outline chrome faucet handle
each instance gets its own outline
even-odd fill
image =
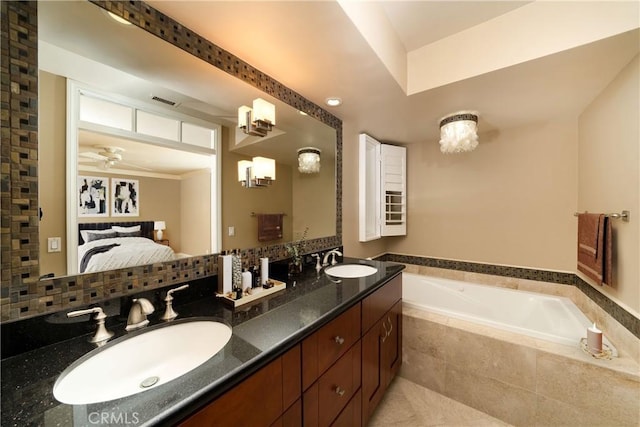
[[[150,321],[145,317],[155,311],[153,304],[143,297],[138,299],[133,299],[132,301],[133,303],[130,310],[127,322],[126,330],[129,331],[137,329],[146,326]]]
[[[66,314],[68,318],[81,316],[87,314],[96,314],[94,318],[97,322],[97,328],[95,333],[93,337],[89,339],[89,342],[96,344],[99,347],[104,345],[114,334],[113,332],[107,330],[105,326],[105,320],[107,317],[100,306],[88,309],[82,310],[73,311]]]
[[[172,294],[177,291],[189,288],[189,284],[185,284],[185,285],[175,288],[169,290],[165,298],[166,306],[165,312],[160,319],[165,321],[169,321],[174,319],[179,315],[173,310],[172,305],[173,298]]]
[[[315,253],[310,256],[317,258],[316,259],[316,265],[315,267],[317,271],[321,270],[322,268],[322,266],[320,260],[321,256],[319,253]]]

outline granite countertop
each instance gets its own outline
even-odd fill
[[[343,279],[337,283],[310,266],[296,281],[287,281],[287,289],[261,301],[232,309],[213,296],[202,298],[178,307],[179,319],[198,317],[214,318],[232,326],[232,337],[223,350],[195,369],[176,379],[143,392],[117,400],[87,405],[64,405],[55,400],[52,391],[56,379],[65,368],[85,354],[95,349],[94,345],[88,343],[85,335],[7,358],[1,361],[1,426],[40,426],[135,425],[139,426],[175,423],[201,406],[217,397],[286,351],[307,336],[401,272],[404,267],[398,264],[350,258],[344,258],[343,263],[361,263],[377,267],[379,272],[363,278]],[[118,329],[109,327],[120,336],[125,335],[120,324]],[[163,323],[150,316],[151,325]],[[164,307],[155,307],[158,314]]]

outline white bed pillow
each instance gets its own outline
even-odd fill
[[[132,232],[141,231],[141,225],[137,225],[135,226],[129,226],[125,227],[119,226],[112,226],[112,228],[111,229],[117,232]]]

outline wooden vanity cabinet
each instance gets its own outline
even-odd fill
[[[372,414],[401,365],[402,357],[402,277],[398,275],[382,287],[329,322],[279,358],[269,364],[186,420],[180,425],[186,427],[218,426],[285,427],[345,427],[366,426]]]
[[[181,423],[181,427],[238,426],[267,427],[271,426],[296,427],[301,425],[301,351],[299,344],[245,380]]]
[[[382,398],[391,381],[399,370],[402,360],[402,277],[398,276],[385,286],[368,297],[362,303],[363,326],[362,351],[362,425],[366,425],[369,419]],[[364,328],[370,325],[368,329]]]
[[[323,427],[333,425],[339,420],[344,420],[341,413],[348,407],[352,413],[355,406],[360,407],[359,392],[361,385],[361,361],[362,355],[360,339],[361,327],[361,307],[358,303],[317,331],[302,342],[302,364],[303,402],[303,426],[308,427]]]

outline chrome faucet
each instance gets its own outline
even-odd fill
[[[149,321],[146,316],[154,312],[154,308],[153,304],[143,297],[138,299],[132,299],[133,304],[132,305],[128,316],[127,325],[125,329],[129,331],[141,328],[147,325]]]
[[[325,267],[329,265],[328,261],[330,254],[332,257],[331,265],[333,265],[337,264],[337,262],[335,258],[336,255],[341,256],[343,255],[337,248],[334,249],[329,251],[324,255],[322,266],[324,266]]]
[[[67,313],[67,317],[76,317],[81,316],[87,314],[96,314],[94,318],[97,322],[97,328],[95,333],[93,337],[89,339],[89,342],[96,344],[99,347],[104,345],[114,334],[114,333],[107,330],[105,326],[105,320],[107,317],[104,313],[101,307],[97,306],[89,309],[74,311]]]
[[[172,293],[178,291],[189,288],[189,284],[184,285],[177,288],[171,289],[168,291],[164,301],[165,301],[166,305],[165,313],[163,315],[160,319],[165,321],[169,321],[174,319],[179,315],[172,309],[172,304],[173,298]]]

